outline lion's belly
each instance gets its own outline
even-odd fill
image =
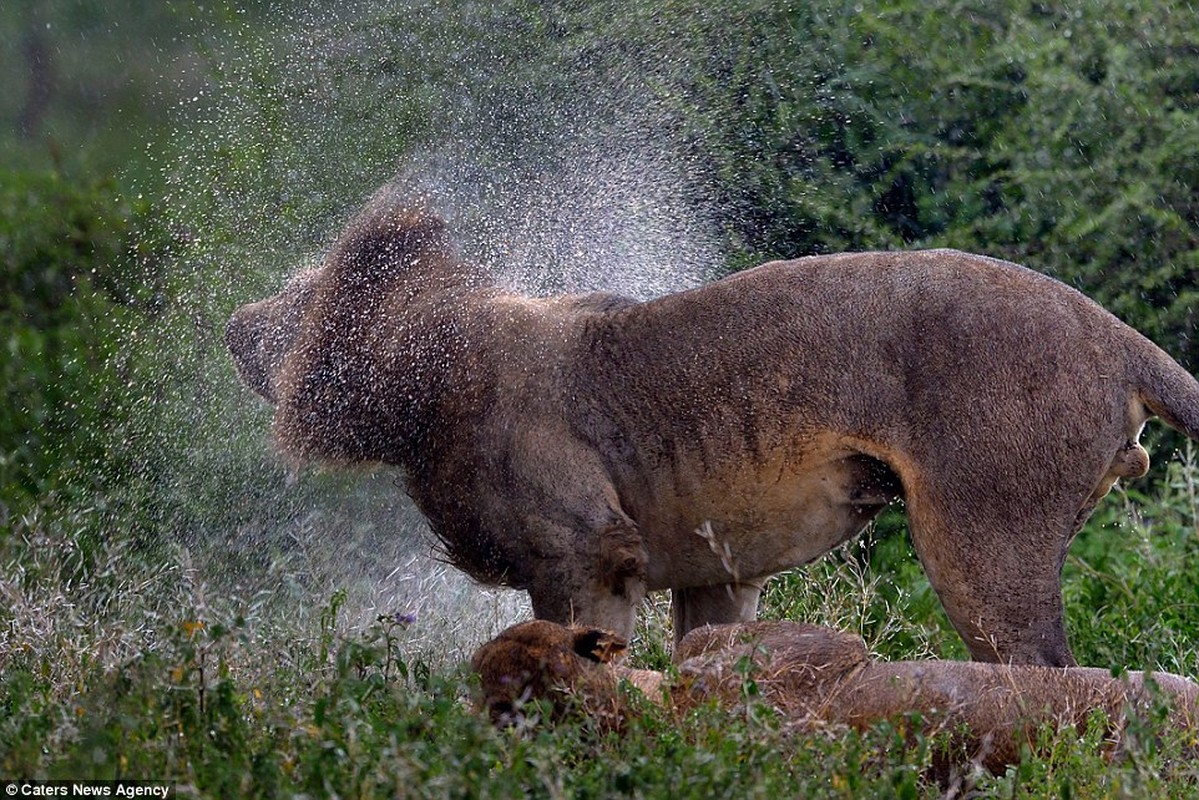
[[[789,468],[772,464],[716,480],[699,482],[683,491],[663,491],[659,501],[643,509],[637,520],[649,555],[647,577],[651,589],[686,587],[759,577],[814,560],[856,535],[899,492],[894,477],[881,463],[860,455],[842,454],[825,459],[811,459]]]

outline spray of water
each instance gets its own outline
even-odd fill
[[[177,303],[156,338],[169,375],[159,375],[143,434],[166,528],[194,557],[209,581],[245,596],[267,587],[300,617],[338,588],[349,592],[348,619],[358,625],[380,613],[415,613],[421,622],[411,628],[436,639],[442,630],[464,649],[529,611],[523,595],[481,589],[438,561],[422,521],[388,471],[345,476],[293,471],[275,457],[266,439],[269,411],[237,383],[219,334],[233,307],[276,291],[286,274],[312,261],[364,198],[384,183],[434,199],[459,239],[463,255],[487,268],[497,281],[532,294],[601,289],[644,298],[702,283],[721,259],[701,167],[688,152],[684,135],[650,75],[637,75],[637,60],[615,59],[633,70],[613,71],[601,40],[589,51],[556,28],[553,13],[500,4],[413,2],[316,4],[270,31],[211,42],[212,82],[179,109],[178,153],[166,165],[172,189],[166,203],[189,244],[176,261]]]

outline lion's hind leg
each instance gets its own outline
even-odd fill
[[[979,419],[974,437],[927,437],[910,443],[896,470],[903,483],[913,545],[946,611],[975,660],[1065,666],[1076,664],[1067,642],[1061,593],[1061,572],[1070,543],[1100,499],[1118,478],[1144,474],[1149,459],[1134,437],[1143,421],[1134,416],[1126,420],[1094,419],[1057,413],[1048,416],[1050,423],[1005,431],[999,420]]]
[[[1082,499],[1065,507],[1038,508],[1024,495],[1015,495],[1024,508],[1006,508],[994,498],[959,489],[949,496],[924,488],[908,491],[907,503],[912,542],[946,612],[976,661],[1072,666],[1076,663],[1067,644],[1061,589],[1061,569]]]

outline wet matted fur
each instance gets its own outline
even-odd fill
[[[458,566],[481,581],[526,589],[538,618],[595,625],[627,636],[646,591],[672,589],[677,636],[702,624],[750,620],[766,576],[819,557],[856,534],[884,505],[903,497],[916,550],[950,618],[975,659],[1072,665],[1064,628],[1059,576],[1069,541],[1116,479],[1144,475],[1149,460],[1137,437],[1151,415],[1199,440],[1199,383],[1160,349],[1083,295],[1055,280],[1010,263],[949,250],[843,254],[769,263],[702,287],[642,303],[606,294],[532,298],[496,287],[455,253],[442,221],[419,204],[404,204],[384,190],[349,224],[319,267],[294,278],[280,295],[240,308],[225,336],[244,381],[276,406],[273,428],[277,444],[294,458],[337,464],[381,462],[403,468],[411,494]]]

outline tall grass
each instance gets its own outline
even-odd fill
[[[405,565],[417,578],[396,607],[368,612],[338,589],[316,608],[286,608],[267,592],[241,597],[213,591],[183,548],[150,561],[123,543],[118,530],[88,558],[76,532],[96,524],[81,511],[59,516],[37,512],[12,522],[12,535],[0,540],[0,769],[2,777],[81,778],[129,777],[172,781],[187,796],[230,796],[599,797],[803,796],[807,797],[1068,796],[1183,797],[1199,789],[1195,767],[1175,757],[1183,737],[1135,737],[1111,762],[1101,752],[1102,729],[1059,733],[1002,776],[984,775],[966,761],[946,773],[945,743],[898,719],[861,735],[838,729],[799,732],[763,708],[700,709],[680,720],[648,706],[621,735],[599,733],[584,721],[551,725],[534,714],[520,732],[494,730],[472,709],[473,684],[463,665],[472,647],[525,610],[508,595],[484,595],[421,562]],[[1199,581],[1188,565],[1199,543],[1195,495],[1199,469],[1191,452],[1169,465],[1161,484],[1130,488],[1107,500],[1077,542],[1066,567],[1065,589],[1072,644],[1082,662],[1115,668],[1156,667],[1195,674],[1199,620]],[[904,531],[892,521],[827,558],[775,579],[764,596],[764,615],[818,622],[862,633],[877,657],[957,657],[962,652],[906,543]],[[639,623],[633,658],[640,663],[663,666],[670,637],[665,603],[655,597]]]

